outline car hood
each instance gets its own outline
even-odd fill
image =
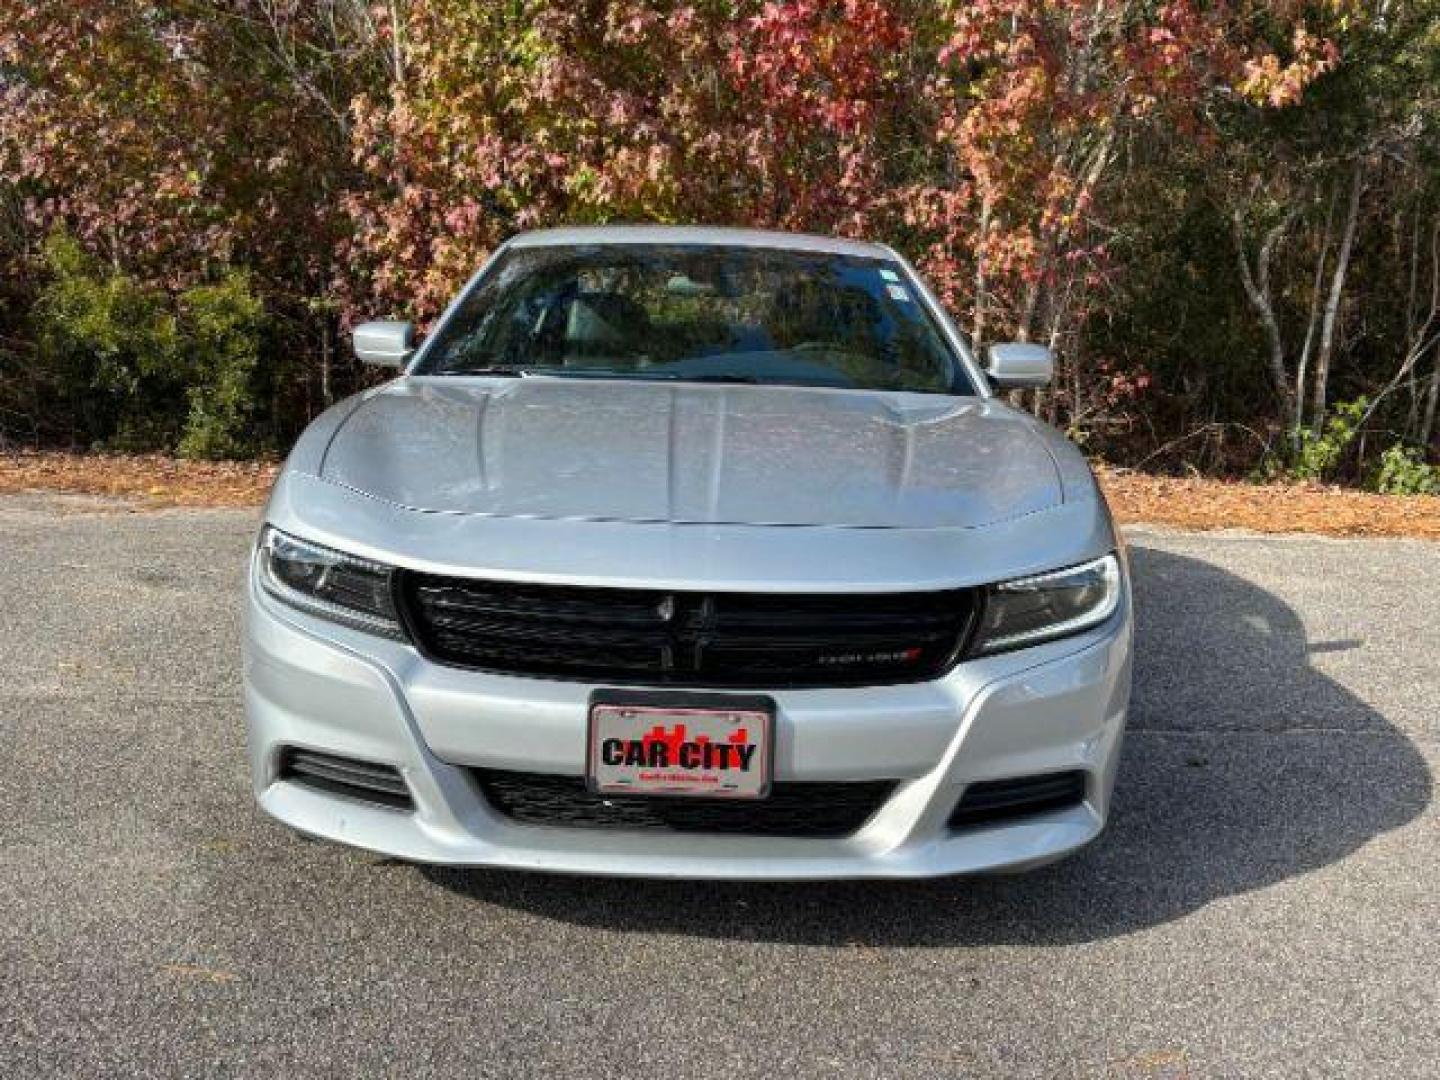
[[[432,512],[510,517],[714,524],[918,528],[981,526],[1053,507],[1064,501],[1056,464],[1026,417],[991,401],[921,394],[551,378],[493,379],[409,376],[374,392],[352,410],[332,437],[319,468],[320,478],[403,507]]]

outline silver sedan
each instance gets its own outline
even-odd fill
[[[408,323],[364,323],[353,338],[362,361],[401,369],[397,378],[330,408],[300,438],[274,487],[250,567],[244,680],[255,793],[265,812],[306,833],[415,861],[597,874],[754,879],[908,877],[1025,868],[1049,862],[1092,840],[1104,826],[1131,692],[1131,599],[1123,549],[1085,459],[1057,433],[1005,403],[995,391],[1045,385],[1053,359],[1037,345],[992,345],[981,363],[911,266],[886,246],[788,234],[712,229],[613,227],[525,233],[497,250],[417,348]]]

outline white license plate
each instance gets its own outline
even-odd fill
[[[774,704],[769,698],[750,696],[729,698],[658,693],[595,692],[590,704],[587,778],[591,789],[599,793],[757,799],[767,796],[771,780]]]

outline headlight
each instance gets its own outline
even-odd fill
[[[392,568],[292,537],[267,525],[262,533],[257,554],[260,583],[270,595],[294,607],[360,629],[392,637],[404,637],[395,607],[391,587]]]
[[[1101,623],[1111,616],[1119,605],[1121,594],[1121,572],[1117,555],[1111,554],[1086,564],[1048,573],[1000,583],[988,588],[973,653],[988,654],[1035,644],[1083,631]]]

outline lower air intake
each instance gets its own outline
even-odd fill
[[[413,800],[401,775],[394,767],[304,749],[292,748],[285,751],[281,761],[280,778],[327,793],[341,795],[397,809],[413,810]]]
[[[1079,770],[1009,779],[972,783],[965,790],[950,819],[950,827],[958,829],[994,823],[1073,807],[1083,801],[1086,788],[1086,773]]]
[[[896,785],[890,781],[842,782],[777,782],[765,800],[732,800],[685,797],[602,795],[590,791],[583,778],[476,768],[474,774],[488,802],[500,813],[520,823],[574,828],[602,828],[818,838],[846,836],[856,831],[877,811]]]

